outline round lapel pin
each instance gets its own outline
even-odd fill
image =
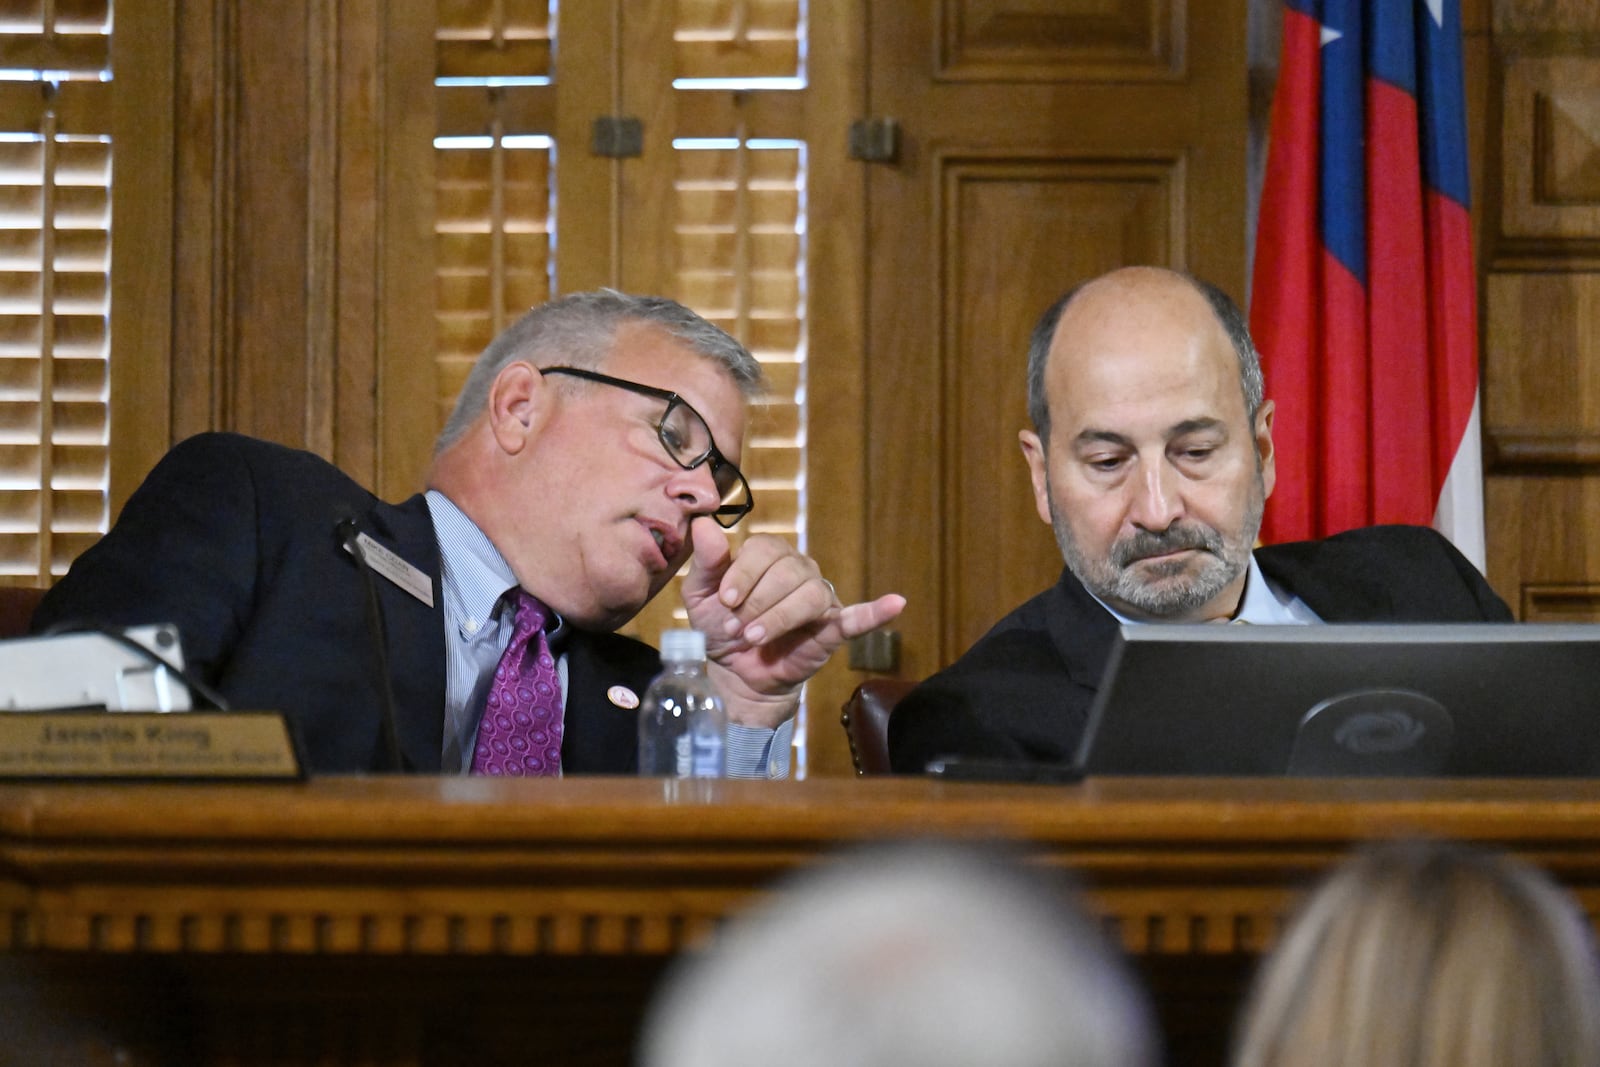
[[[640,701],[638,696],[628,687],[621,685],[614,685],[608,689],[607,696],[610,702],[617,707],[627,710],[632,710],[638,708]]]

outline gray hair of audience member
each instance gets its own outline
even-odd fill
[[[561,365],[596,370],[614,348],[617,333],[625,324],[638,323],[653,324],[707,358],[722,364],[748,400],[760,396],[764,381],[762,369],[755,357],[730,334],[680,303],[661,297],[631,295],[608,289],[572,294],[535,307],[498,335],[478,357],[435,444],[436,455],[456,442],[486,407],[492,382],[507,365],[523,359],[538,367]]]
[[[646,1021],[640,1049],[642,1067],[954,1067],[1143,1067],[1157,1063],[1157,1044],[1146,998],[1120,955],[1069,900],[1004,857],[950,848],[922,847],[863,853],[802,873],[759,909],[730,921],[712,949],[671,971]]]
[[[1182,272],[1169,271],[1175,276],[1187,282],[1206,299],[1227,336],[1238,358],[1241,387],[1245,402],[1247,416],[1252,426],[1264,399],[1264,380],[1259,354],[1251,338],[1245,314],[1227,293],[1212,283]],[[1066,309],[1078,294],[1096,279],[1089,279],[1071,289],[1048,308],[1039,319],[1031,335],[1028,356],[1028,399],[1029,415],[1035,430],[1043,442],[1048,442],[1051,420],[1045,388],[1045,376],[1049,354],[1056,330]]]
[[[1592,936],[1575,902],[1541,872],[1511,857],[1458,844],[1414,840],[1368,848],[1343,864],[1309,897],[1283,939],[1259,970],[1237,1034],[1233,1067],[1447,1067],[1593,1067],[1600,1064],[1600,987]]]

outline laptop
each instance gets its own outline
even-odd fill
[[[1077,755],[1076,766],[1087,775],[1384,776],[1600,776],[1600,624],[1338,624],[1303,626],[1122,626]]]

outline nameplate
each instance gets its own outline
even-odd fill
[[[0,712],[0,779],[132,780],[137,779],[244,780],[300,780],[304,777],[292,731],[282,713],[249,711],[149,713],[145,712],[64,711],[66,712]]]

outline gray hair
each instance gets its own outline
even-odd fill
[[[1153,1067],[1158,1049],[1147,1000],[1123,958],[1088,917],[1063,899],[1063,889],[1002,856],[952,846],[921,845],[858,853],[837,863],[803,872],[758,910],[731,920],[705,955],[685,958],[668,976],[646,1020],[640,1047],[641,1067],[839,1067],[965,1067],[978,1063],[1001,1067]],[[780,1034],[802,1034],[801,1040],[774,1040]]]
[[[609,288],[568,295],[535,307],[498,335],[479,355],[435,444],[435,455],[454,444],[487,406],[491,385],[500,372],[511,363],[524,359],[539,367],[562,365],[594,370],[612,353],[619,328],[634,322],[655,325],[701,355],[720,364],[749,400],[759,396],[764,383],[762,368],[753,355],[730,334],[683,305],[663,297],[629,295]]]
[[[1258,352],[1251,339],[1245,314],[1226,292],[1212,283],[1182,272],[1170,271],[1198,291],[1206,300],[1229,339],[1238,359],[1240,380],[1248,420],[1252,425],[1264,400],[1264,380]],[[1058,325],[1068,306],[1094,278],[1072,288],[1048,308],[1038,321],[1031,335],[1028,353],[1028,411],[1035,430],[1043,442],[1049,442],[1050,415],[1045,388],[1045,376],[1050,348]]]

